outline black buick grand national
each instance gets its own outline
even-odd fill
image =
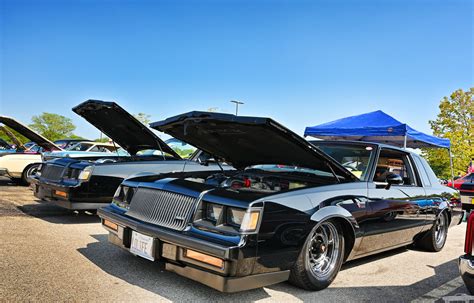
[[[318,290],[325,288],[334,280],[342,264],[346,261],[413,243],[430,251],[440,251],[445,243],[449,226],[460,223],[462,211],[453,207],[458,198],[456,191],[441,185],[427,163],[418,155],[390,146],[360,142],[333,142],[317,141],[311,144],[296,134],[269,118],[245,117],[216,113],[191,112],[153,123],[152,127],[199,148],[235,167],[237,171],[207,172],[184,172],[128,179],[121,184],[110,206],[98,210],[104,226],[109,232],[109,241],[141,257],[165,262],[166,269],[222,291],[231,292],[260,287],[287,280],[303,289]]]

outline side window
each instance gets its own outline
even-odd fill
[[[98,146],[95,146],[88,151],[92,152],[100,152],[100,150]]]
[[[391,174],[396,174],[402,177],[404,182],[404,186],[415,186],[416,184],[414,175],[414,171],[410,163],[409,157],[406,153],[396,150],[382,149],[379,156],[373,181],[376,182],[386,182],[386,178]]]
[[[423,185],[426,187],[431,187],[431,183],[427,172],[425,167],[422,162],[422,161],[419,156],[414,156],[413,158],[414,160],[422,181]]]

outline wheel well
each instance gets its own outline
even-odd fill
[[[355,237],[353,228],[350,222],[343,218],[337,217],[333,219],[337,222],[342,226],[345,245],[344,248],[344,261],[347,259],[351,252],[353,248],[355,241]]]
[[[32,163],[27,165],[24,169],[22,173],[22,175],[26,173],[27,170],[31,167],[37,165],[35,166],[42,164],[38,162],[39,163]]]

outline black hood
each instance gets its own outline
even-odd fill
[[[52,142],[41,135],[37,133],[28,127],[15,120],[12,118],[4,116],[0,116],[0,122],[7,126],[16,131],[25,137],[34,142],[39,146],[48,151],[61,150],[61,148],[56,145]]]
[[[263,164],[279,164],[311,168],[330,172],[329,164],[335,173],[351,180],[357,180],[354,176],[334,160],[301,137],[277,122],[269,118],[237,116],[228,114],[195,111],[169,118],[163,121],[152,123],[150,127],[164,132],[178,139],[188,143],[241,169],[252,165]]]
[[[161,150],[179,159],[179,155],[149,129],[115,102],[111,102],[96,100],[88,100],[71,109],[101,131],[132,155],[136,154],[140,150],[150,149]]]

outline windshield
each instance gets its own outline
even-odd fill
[[[337,161],[345,168],[361,180],[367,181],[368,176],[368,167],[376,149],[373,145],[362,143],[361,144],[318,141],[311,141],[310,143],[314,145]]]
[[[85,143],[78,143],[68,148],[67,150],[72,151],[87,151],[92,145],[93,144]]]
[[[165,143],[171,147],[175,152],[183,158],[189,158],[197,149],[193,146],[187,143],[181,141],[174,138],[172,138],[165,141]]]
[[[330,172],[307,168],[302,167],[285,165],[275,164],[264,164],[262,165],[254,165],[250,167],[247,168],[247,170],[252,169],[257,169],[266,171],[270,172],[285,173],[295,173],[308,175],[309,174],[315,175],[319,176],[330,177],[334,178],[334,175]],[[342,176],[338,176],[338,178],[344,179],[344,177]]]

